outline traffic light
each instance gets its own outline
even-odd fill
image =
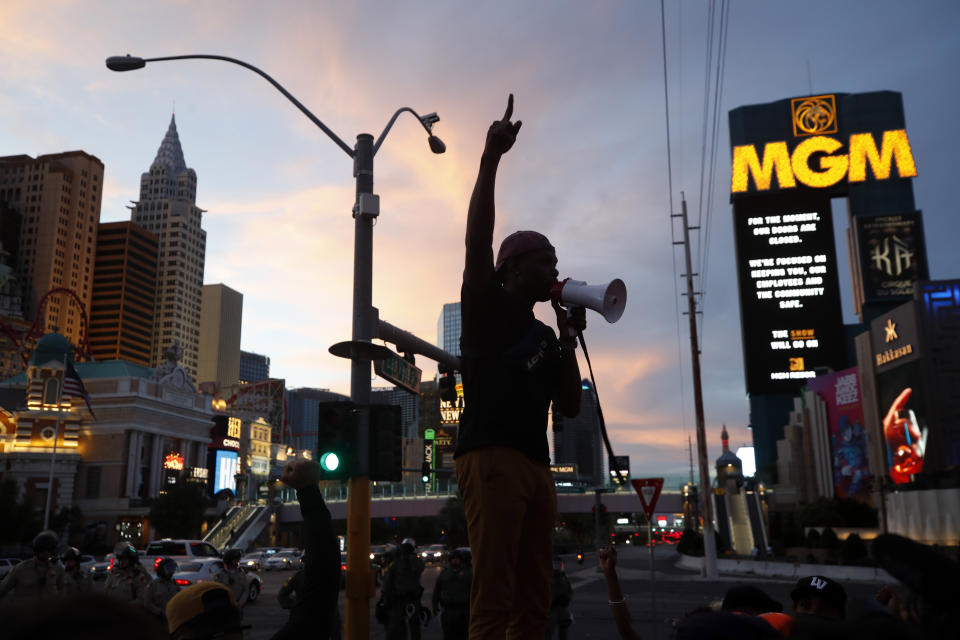
[[[438,382],[438,389],[441,400],[454,404],[456,404],[458,398],[456,386],[456,376],[451,372],[443,370]]]
[[[403,463],[402,459],[401,408],[395,405],[372,405],[370,409],[369,454],[369,479],[377,481],[401,481]]]
[[[359,461],[356,444],[357,428],[355,406],[350,402],[319,403],[317,439],[317,454],[316,459],[321,468],[321,476],[323,480],[344,479],[358,474]]]
[[[431,475],[432,471],[428,462],[423,462],[422,469],[421,480],[423,484],[429,484],[431,479]]]

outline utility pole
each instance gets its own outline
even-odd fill
[[[682,217],[684,241],[674,241],[674,244],[684,244],[686,273],[685,274],[687,289],[689,327],[691,347],[691,360],[696,418],[696,427],[699,470],[699,491],[700,509],[703,520],[704,562],[702,576],[709,579],[717,578],[717,555],[713,522],[712,492],[710,483],[700,369],[700,352],[697,333],[695,296],[700,292],[694,291],[692,266],[689,236],[690,229],[700,229],[688,226],[686,199],[682,199],[682,214],[671,214],[671,217]]]

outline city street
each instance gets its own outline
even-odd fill
[[[672,625],[689,611],[723,597],[726,590],[737,584],[755,584],[785,605],[786,613],[791,609],[789,594],[796,581],[780,579],[727,577],[707,582],[691,571],[674,568],[678,556],[673,545],[665,545],[656,548],[656,586],[657,608],[656,616],[652,615],[650,595],[648,553],[646,548],[619,547],[619,576],[635,626],[645,639],[669,638]],[[574,622],[570,638],[608,639],[615,636],[615,628],[610,617],[605,586],[602,575],[596,570],[595,554],[586,554],[582,567],[577,564],[574,556],[564,556],[568,575],[574,588],[572,607]],[[267,640],[283,623],[288,615],[276,602],[276,594],[290,572],[260,572],[265,584],[260,600],[246,609],[245,620],[254,626],[245,636],[254,640]],[[882,585],[874,583],[845,583],[849,597],[872,597]],[[423,575],[424,594],[422,602],[428,606],[440,566],[427,566]],[[437,620],[432,620],[421,636],[426,640],[441,640],[441,630]],[[384,628],[371,617],[371,639],[385,639]],[[340,607],[343,612],[343,598],[341,594]]]

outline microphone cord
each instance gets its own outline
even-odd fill
[[[582,331],[577,329],[577,337],[583,351],[587,364],[596,400],[597,412],[599,420],[602,438],[607,452],[612,470],[616,472],[618,483],[622,486],[626,481],[614,454],[608,435],[602,410],[595,378],[585,340]]]

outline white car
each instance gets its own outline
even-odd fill
[[[268,556],[264,553],[255,552],[245,555],[240,561],[240,566],[245,569],[255,571],[259,571]]]
[[[281,570],[298,569],[303,566],[302,557],[300,551],[282,551],[267,557],[263,562],[263,568],[268,571],[275,569]]]
[[[173,576],[174,581],[183,588],[201,582],[214,580],[214,576],[224,567],[221,559],[198,559],[197,560],[178,563],[178,570]],[[262,589],[262,580],[253,572],[245,572],[248,579],[248,602],[252,602],[257,599]]]

